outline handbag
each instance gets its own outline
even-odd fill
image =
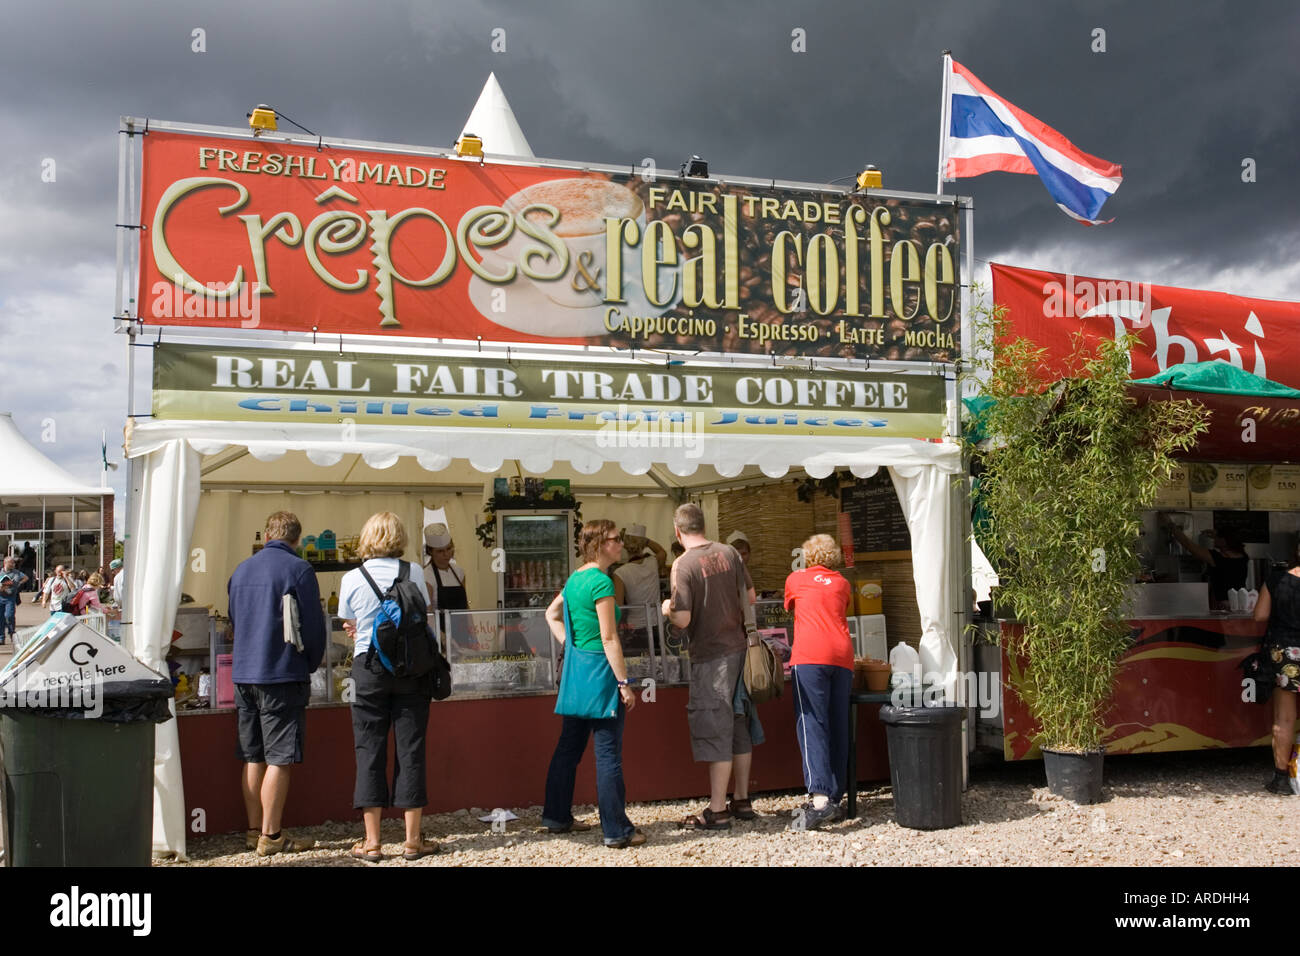
[[[452,694],[452,674],[450,662],[442,652],[439,642],[434,632],[430,628],[429,635],[433,648],[434,655],[433,668],[429,675],[431,683],[430,695],[433,700],[440,701],[447,699]]]
[[[563,670],[555,710],[556,715],[596,720],[616,717],[620,700],[618,685],[603,650],[594,651],[577,648],[566,599],[563,603],[566,638]]]
[[[783,695],[784,668],[767,642],[761,639],[756,627],[754,607],[749,601],[743,572],[738,579],[739,598],[742,609],[747,640],[747,646],[743,672],[746,691],[754,704],[760,704]]]
[[[1250,686],[1254,693],[1252,698],[1255,703],[1268,703],[1276,686],[1276,670],[1265,643],[1261,643],[1260,648],[1254,653],[1246,657],[1238,664],[1243,676],[1243,686]],[[1252,681],[1252,685],[1245,685],[1244,680]]]

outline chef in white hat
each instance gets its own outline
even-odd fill
[[[430,600],[429,607],[431,611],[469,610],[468,596],[463,571],[454,559],[455,546],[448,528],[444,523],[426,525],[423,531],[426,559],[424,573]],[[440,621],[443,631],[447,633],[447,622],[444,616]]]
[[[730,545],[737,550],[745,564],[748,565],[750,561],[751,548],[749,540],[742,530],[735,530],[726,538],[726,544]]]

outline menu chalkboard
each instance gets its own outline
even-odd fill
[[[857,480],[853,485],[841,487],[841,512],[848,515],[852,539],[851,546],[856,560],[903,557],[911,552],[910,534],[890,476],[882,469],[870,478]]]
[[[1268,513],[1263,511],[1223,510],[1214,510],[1213,515],[1213,527],[1217,532],[1235,531],[1243,543],[1268,543],[1270,539]]]

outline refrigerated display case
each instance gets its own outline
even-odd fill
[[[562,587],[573,567],[573,513],[569,511],[528,511],[497,511],[497,540],[505,552],[505,570],[498,578],[498,606],[505,609],[522,608],[546,608]]]
[[[545,608],[525,608],[516,610],[454,611],[446,613],[448,634],[439,636],[446,648],[452,674],[453,696],[464,697],[546,693],[554,690],[556,683],[556,644],[545,618]]]
[[[660,616],[657,608],[651,605],[628,605],[621,608],[618,629],[628,678],[635,680],[654,679],[661,682],[665,678],[656,662],[657,628]]]

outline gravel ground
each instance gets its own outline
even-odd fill
[[[160,862],[164,866],[509,866],[912,865],[1229,866],[1294,865],[1299,843],[1300,800],[1263,792],[1271,764],[1266,749],[1116,757],[1107,760],[1104,803],[1080,808],[1048,793],[1040,762],[972,769],[970,787],[963,797],[963,826],[947,830],[925,832],[901,828],[895,821],[891,790],[885,785],[860,792],[858,820],[837,822],[820,831],[791,831],[790,813],[806,799],[801,793],[758,794],[754,801],[761,818],[724,832],[694,833],[678,829],[677,822],[703,805],[702,801],[629,804],[628,815],[650,837],[646,846],[620,851],[603,847],[598,826],[589,833],[554,836],[539,831],[541,807],[513,808],[520,820],[510,822],[503,834],[476,819],[490,810],[475,808],[425,817],[425,834],[443,844],[442,854],[409,864],[401,858],[401,821],[384,821],[385,862],[371,865],[349,859],[347,850],[361,835],[360,819],[294,831],[318,840],[318,850],[261,859],[244,849],[242,833],[190,838],[190,863]],[[597,822],[594,807],[574,808],[578,818]]]

